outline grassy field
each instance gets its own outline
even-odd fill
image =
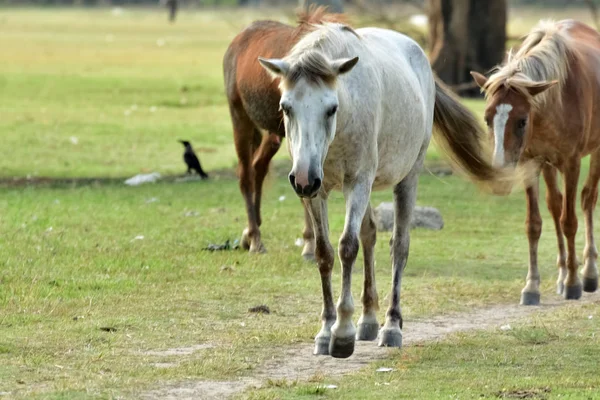
[[[131,188],[120,181],[136,173],[156,171],[169,176],[183,173],[179,138],[193,141],[208,172],[230,168],[235,164],[230,125],[222,89],[221,56],[230,39],[258,13],[187,12],[175,25],[167,25],[165,14],[148,10],[45,10],[1,9],[0,16],[0,154],[0,372],[0,398],[136,398],[146,390],[171,382],[208,379],[227,380],[246,376],[286,346],[311,342],[319,327],[320,291],[315,266],[302,261],[294,240],[300,236],[303,213],[283,174],[288,157],[281,151],[265,195],[263,239],[269,254],[258,256],[237,251],[212,253],[201,250],[210,243],[239,238],[246,217],[237,185],[230,172],[218,172],[211,181],[178,183],[171,181]],[[252,398],[310,398],[319,395],[335,398],[415,397],[436,398],[502,397],[503,390],[541,390],[535,396],[589,398],[600,388],[597,366],[599,317],[596,306],[572,304],[568,308],[510,331],[457,335],[441,343],[409,348],[384,363],[397,369],[387,376],[375,374],[376,364],[355,375],[336,380],[340,390],[324,392],[319,383],[274,382],[269,388],[242,394]],[[517,303],[526,271],[527,246],[523,230],[524,202],[520,193],[507,198],[493,198],[477,192],[476,187],[454,176],[422,175],[417,203],[440,208],[447,226],[440,232],[413,230],[409,265],[403,285],[403,309],[408,320],[489,305]],[[544,207],[545,233],[539,246],[544,299],[554,299],[555,243],[551,221]],[[389,234],[380,234],[375,255],[382,314],[390,285]],[[64,182],[41,185],[14,185],[14,177],[115,178],[88,185]],[[330,203],[332,241],[336,244],[343,225],[343,197],[334,193]],[[160,351],[206,344],[202,352],[174,355]],[[248,307],[266,303],[274,312],[269,315],[249,314]],[[353,284],[358,315],[361,275],[357,270]],[[392,199],[388,191],[374,194],[372,204]],[[285,12],[278,11],[265,17],[287,19]],[[481,102],[468,102],[475,112],[481,113]],[[517,17],[511,30],[527,24]],[[433,150],[429,160],[439,158]]]

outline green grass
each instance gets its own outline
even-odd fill
[[[133,188],[122,185],[120,179],[140,172],[155,171],[169,175],[183,172],[179,137],[192,140],[209,172],[235,165],[230,123],[221,84],[221,56],[230,39],[258,13],[183,12],[176,25],[166,25],[164,12],[128,9],[118,17],[109,10],[1,9],[0,20],[0,176],[5,182],[0,188],[0,392],[9,392],[11,398],[51,398],[55,399],[132,397],[163,382],[208,379],[232,379],[249,374],[283,346],[310,342],[318,329],[321,298],[316,267],[302,261],[293,241],[301,236],[302,211],[283,174],[288,163],[284,150],[277,156],[279,166],[269,179],[264,201],[263,238],[269,254],[257,256],[238,251],[211,253],[200,250],[210,243],[238,238],[245,224],[245,212],[236,181],[221,173],[212,181],[183,183],[165,182]],[[422,175],[417,203],[440,208],[447,226],[440,232],[413,230],[409,264],[403,284],[403,311],[409,320],[491,304],[517,302],[526,271],[527,245],[523,231],[524,203],[519,193],[507,198],[493,198],[477,192],[474,186],[459,178]],[[348,398],[355,388],[366,396],[411,393],[436,387],[430,382],[441,381],[443,393],[466,393],[457,390],[477,368],[469,363],[456,367],[460,380],[453,383],[445,371],[459,357],[475,356],[494,343],[519,357],[528,355],[512,345],[539,346],[542,361],[530,387],[543,387],[554,365],[548,361],[558,353],[584,354],[589,345],[566,336],[570,324],[579,327],[567,312],[548,337],[537,325],[510,333],[457,336],[446,343],[410,349],[393,361],[408,377],[392,393],[386,384],[375,388],[371,367],[340,385],[341,391],[321,394]],[[553,298],[555,242],[550,218],[544,208],[545,233],[539,246],[544,299]],[[383,314],[390,284],[389,233],[379,234],[376,252],[378,284]],[[27,176],[116,178],[104,184],[10,185],[10,178]],[[247,395],[262,397],[310,397],[325,390],[304,384],[284,389],[273,388]],[[506,384],[484,387],[494,372],[493,364],[487,364],[486,376],[470,384],[479,394],[492,395],[495,391],[522,386],[517,375],[506,375]],[[336,244],[343,225],[343,197],[336,193],[330,200],[331,240]],[[181,356],[153,355],[144,352],[204,344],[214,347]],[[274,313],[262,316],[247,313],[247,308],[266,303]],[[561,383],[574,376],[579,363],[564,363]],[[357,271],[353,284],[358,315],[361,274]],[[372,204],[392,200],[390,191],[374,193]],[[590,387],[597,385],[597,380],[584,373],[579,380]],[[469,100],[468,106],[481,114],[483,103]],[[428,160],[435,163],[441,158],[433,149]],[[265,17],[286,18],[285,12],[277,11]],[[172,368],[158,368],[156,363],[176,363]],[[589,311],[572,306],[572,315]],[[536,343],[558,336],[547,346]],[[597,330],[597,318],[588,325]],[[336,262],[336,294],[339,276]]]
[[[580,399],[595,399],[600,388],[600,378],[597,373],[597,357],[600,338],[597,334],[600,328],[597,305],[589,305],[582,307],[572,306],[538,318],[531,322],[514,324],[509,331],[493,330],[484,332],[457,334],[441,342],[407,348],[383,361],[377,362],[365,368],[359,373],[340,378],[322,377],[314,382],[289,382],[281,387],[272,387],[247,393],[243,396],[254,400],[281,399],[364,399],[383,398],[406,399],[483,399],[512,398],[552,399],[557,398]],[[392,372],[375,372],[380,367],[394,368]],[[336,385],[337,389],[326,389],[326,385]]]

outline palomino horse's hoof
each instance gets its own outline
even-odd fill
[[[316,337],[315,340],[315,347],[313,353],[315,355],[329,355],[329,348],[330,338],[328,337]]]
[[[383,328],[380,333],[379,346],[382,347],[402,347],[402,331],[399,329],[389,329]]]
[[[586,292],[592,293],[596,291],[598,287],[598,278],[590,278],[584,277],[583,282],[583,290]]]
[[[340,338],[332,335],[331,340],[329,344],[329,353],[332,357],[337,358],[348,358],[353,354],[355,345],[355,339],[354,335],[350,337],[346,338]]]
[[[532,292],[522,292],[521,297],[520,304],[526,306],[535,306],[540,304],[540,293]]]
[[[577,300],[581,298],[582,294],[582,286],[583,285],[580,284],[573,286],[565,286],[564,296],[566,300]]]
[[[379,328],[379,324],[375,322],[376,323],[358,323],[357,330],[356,339],[362,341],[372,341],[377,339]]]

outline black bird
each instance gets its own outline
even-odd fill
[[[192,170],[194,170],[200,175],[202,179],[206,179],[209,177],[204,171],[201,166],[200,162],[192,147],[191,143],[188,141],[179,140],[179,142],[183,144],[185,148],[184,155],[183,153],[183,158],[188,168],[187,173],[190,174],[192,173]]]

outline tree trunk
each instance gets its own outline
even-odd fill
[[[433,69],[443,81],[455,89],[462,95],[477,95],[479,91],[476,85],[471,85],[472,79],[469,72],[473,70],[483,74],[501,62],[504,57],[506,37],[507,0],[428,0],[430,52],[430,58]]]
[[[343,0],[300,0],[299,3],[300,7],[305,11],[308,11],[311,5],[320,6],[327,6],[329,12],[334,13],[343,13]]]

